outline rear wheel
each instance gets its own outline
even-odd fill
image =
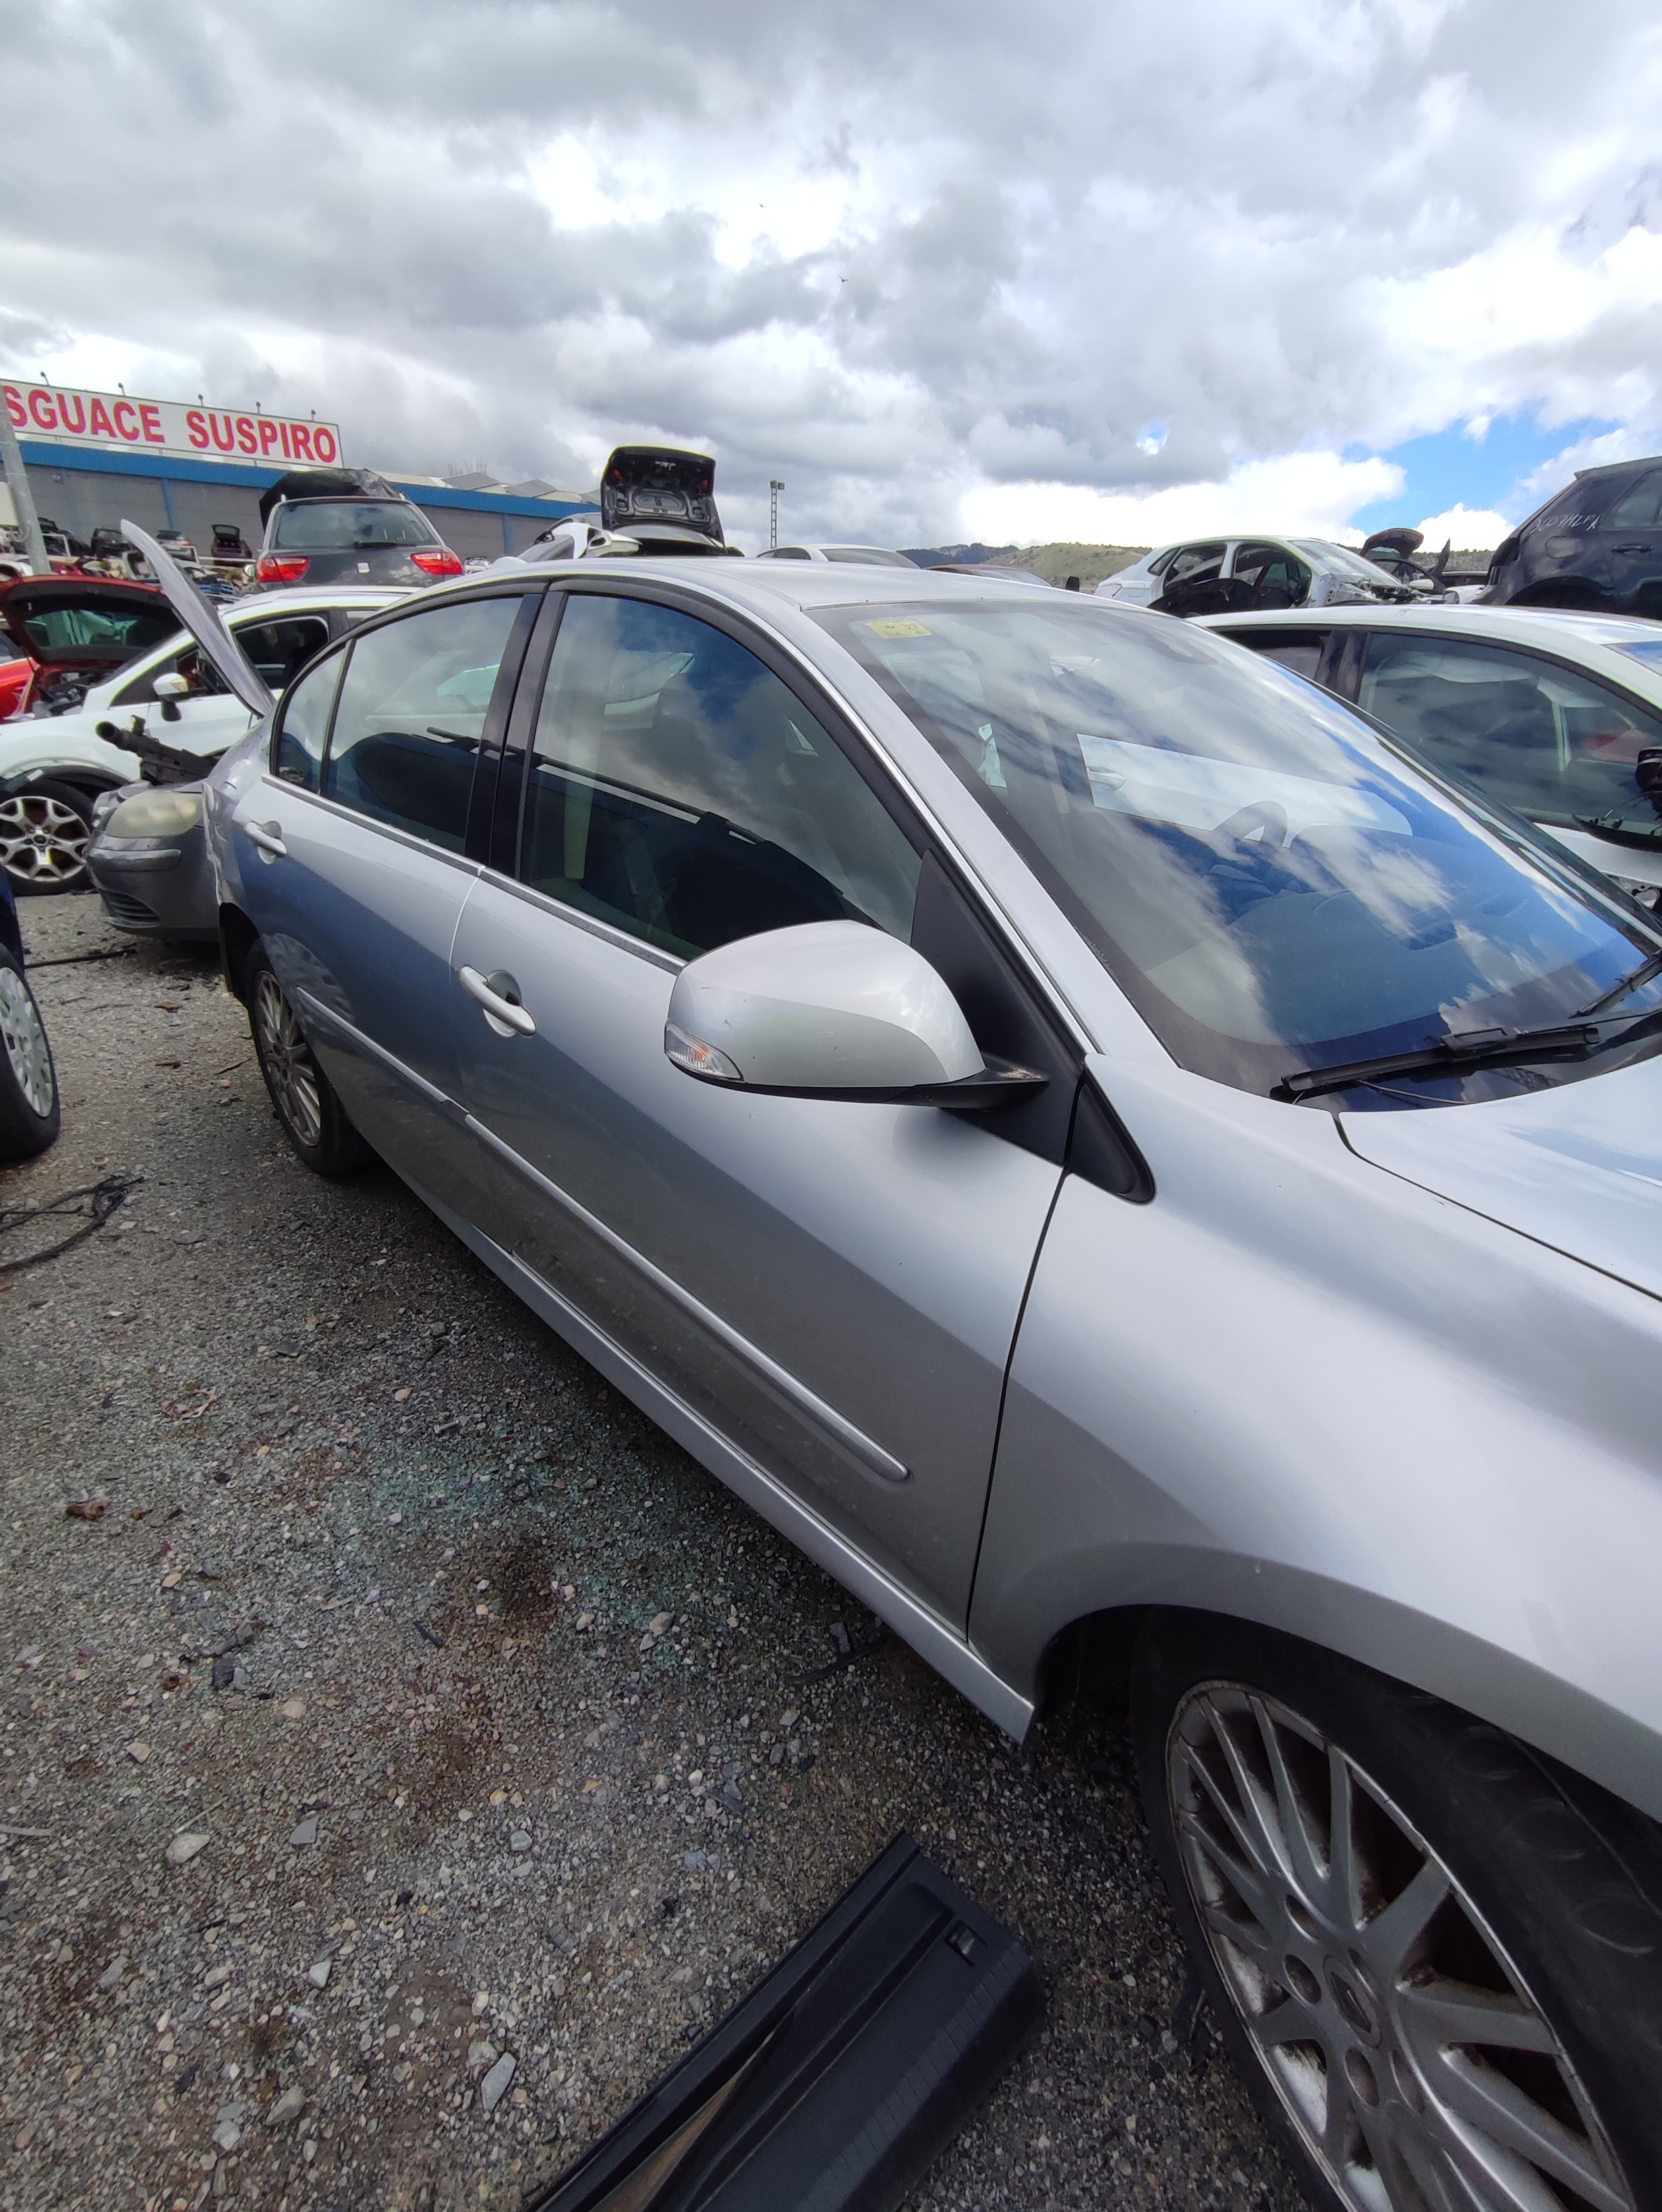
[[[47,1149],[60,1132],[60,1103],[52,1054],[40,1012],[21,969],[9,949],[0,945],[0,1158],[15,1159],[32,1157]]]
[[[46,779],[0,798],[0,865],[17,893],[39,895],[82,890],[90,887],[84,854],[92,837],[91,800],[76,787]]]
[[[279,1123],[295,1152],[313,1171],[329,1178],[343,1176],[362,1166],[370,1155],[317,1061],[262,945],[256,943],[247,956],[242,980],[257,1058]]]
[[[1662,2204],[1662,2124],[1656,2077],[1662,2039],[1662,1832],[1484,1723],[1310,1645],[1209,1616],[1155,1613],[1142,1634],[1135,1669],[1134,1715],[1142,1792],[1173,1906],[1233,2060],[1313,2203],[1330,2212],[1651,2212]]]

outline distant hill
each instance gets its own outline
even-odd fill
[[[1063,542],[1020,548],[1013,545],[993,547],[977,542],[967,544],[923,549],[903,549],[910,558],[926,568],[950,562],[986,566],[995,574],[1001,567],[1021,568],[1059,585],[1070,575],[1079,575],[1081,590],[1089,592],[1103,580],[1130,564],[1150,549]]]

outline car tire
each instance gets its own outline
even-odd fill
[[[52,1054],[39,1009],[21,965],[7,947],[0,946],[0,1158],[13,1160],[33,1157],[49,1148],[59,1134],[61,1103]]]
[[[299,1158],[315,1173],[332,1180],[354,1173],[372,1157],[314,1054],[262,944],[257,942],[246,956],[242,980],[255,1054],[279,1125]]]
[[[92,838],[92,800],[76,787],[45,778],[0,797],[0,865],[19,896],[39,896],[88,890],[92,885],[84,855]]]
[[[1144,1624],[1133,1661],[1132,1720],[1143,1800],[1173,1909],[1222,2038],[1269,2130],[1320,2212],[1418,2212],[1447,2204],[1655,2212],[1662,2204],[1662,1829],[1490,1725],[1325,1650],[1218,1616],[1157,1611]]]

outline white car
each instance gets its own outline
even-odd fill
[[[1345,604],[1389,604],[1422,600],[1422,591],[1403,583],[1352,549],[1321,539],[1237,533],[1167,544],[1099,583],[1095,594],[1186,617]]]
[[[1545,828],[1557,842],[1652,907],[1662,891],[1662,622],[1543,608],[1422,604],[1412,607],[1344,607],[1203,617],[1204,626],[1275,659],[1362,708],[1438,771]]]
[[[24,715],[0,724],[0,868],[20,893],[88,889],[85,858],[99,799],[138,781],[143,762],[120,736],[135,733],[184,755],[200,757],[203,772],[251,726],[248,710],[225,686],[185,630],[176,629],[87,690],[76,711],[57,715]],[[321,586],[259,592],[226,610],[225,619],[274,693],[332,638],[405,595],[395,588]]]
[[[765,550],[755,556],[758,560],[842,563],[907,568],[916,566],[907,556],[896,550],[859,544],[800,544],[780,545]]]

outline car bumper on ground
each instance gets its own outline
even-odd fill
[[[174,941],[214,941],[216,936],[216,915],[210,860],[202,826],[198,823],[172,839],[116,839],[100,834],[88,850],[88,868],[109,921],[125,932]]]

